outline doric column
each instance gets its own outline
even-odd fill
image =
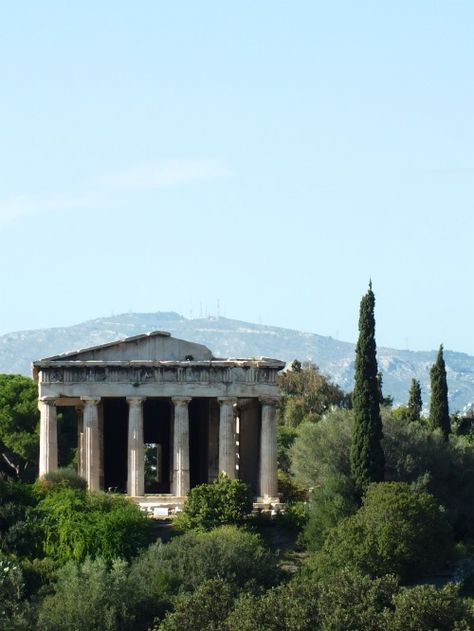
[[[260,400],[262,405],[261,426],[260,455],[260,498],[278,498],[277,468],[277,447],[276,424],[276,404],[278,401],[278,397],[262,397]]]
[[[128,465],[127,492],[129,496],[135,497],[144,495],[144,447],[143,424],[143,404],[144,398],[136,397],[128,397],[127,401],[129,405],[128,436]]]
[[[84,404],[84,414],[83,418],[84,428],[84,476],[88,483],[89,490],[100,490],[100,451],[99,428],[99,420],[98,405],[101,398],[85,397],[80,397]]]
[[[80,477],[85,477],[85,452],[84,435],[83,412],[83,407],[78,405],[75,409],[76,413],[77,425],[77,472]]]
[[[173,485],[174,495],[180,497],[186,496],[190,488],[190,472],[189,449],[189,419],[188,404],[191,399],[183,397],[173,397],[172,400],[175,406],[174,419],[173,446]]]
[[[40,477],[49,472],[58,468],[58,451],[57,428],[57,415],[55,399],[51,397],[45,397],[39,402],[40,416],[40,444],[39,475]]]
[[[231,479],[236,479],[236,454],[235,431],[234,406],[236,399],[223,397],[218,399],[220,406],[219,439],[219,473],[224,473]]]

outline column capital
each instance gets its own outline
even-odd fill
[[[126,401],[129,403],[130,407],[141,406],[145,400],[147,398],[145,397],[135,397],[131,396],[133,397],[126,397]]]
[[[238,401],[236,397],[225,396],[221,397],[217,397],[218,402],[220,405],[225,404],[231,405],[235,405],[239,402]]]
[[[278,404],[281,399],[281,397],[277,395],[264,395],[266,396],[261,396],[260,395],[259,400],[262,404],[269,405],[274,405]]]
[[[84,396],[80,396],[81,400],[86,406],[91,405],[97,405],[100,403],[101,399],[100,397]]]
[[[51,396],[45,396],[40,399],[40,402],[45,404],[55,406],[56,404],[57,397]]]
[[[173,403],[176,407],[181,406],[187,406],[192,399],[192,397],[185,397],[178,396],[176,397],[172,397],[171,399]]]

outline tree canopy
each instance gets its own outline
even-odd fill
[[[34,480],[37,474],[37,470],[39,451],[39,412],[37,404],[37,387],[32,379],[19,375],[0,374],[0,471],[6,477],[17,480],[30,481]]]
[[[321,373],[317,365],[311,362],[301,362],[295,360],[289,369],[279,375],[278,381],[282,397],[279,418],[281,423],[287,426],[297,427],[304,420],[317,421],[329,410],[334,407],[351,408],[351,396],[343,391],[338,385],[333,383],[331,379]]]

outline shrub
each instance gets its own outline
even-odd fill
[[[127,579],[127,562],[119,560],[114,561],[110,569],[103,559],[90,560],[78,565],[71,561],[58,571],[58,576],[53,593],[45,598],[41,605],[38,621],[38,631],[90,631],[94,629],[102,631],[134,631],[139,628],[135,626],[138,605],[132,584]]]
[[[240,480],[231,480],[222,473],[216,481],[197,486],[190,490],[182,514],[175,520],[177,528],[190,529],[209,530],[225,524],[242,524],[253,508],[252,494],[249,486]]]
[[[294,479],[289,474],[284,471],[279,469],[278,472],[278,492],[282,502],[287,503],[304,501],[308,499],[308,491],[294,481]]]
[[[386,575],[379,578],[373,579],[356,571],[342,570],[320,584],[318,608],[321,628],[327,631],[379,631],[385,628],[387,610],[392,606],[392,600],[398,589],[398,579],[392,575]]]
[[[263,631],[316,631],[321,628],[318,621],[318,586],[310,582],[303,583],[292,581],[288,584],[276,587],[261,595],[244,593],[240,596],[235,603],[234,609],[228,617],[225,629],[231,631],[252,631],[256,629]]]
[[[355,488],[350,479],[340,475],[336,475],[328,479],[327,483],[323,486],[314,490],[309,507],[309,516],[303,533],[299,540],[309,550],[316,551],[321,548],[329,531],[338,524],[338,522],[356,512],[358,508],[358,502],[356,497]]]
[[[125,497],[101,493],[90,493],[70,488],[62,488],[46,495],[39,504],[37,510],[41,524],[43,554],[63,563],[69,560],[82,561],[88,556],[94,558],[99,556],[109,561],[117,557],[130,558],[149,542],[151,524],[137,506]]]
[[[175,602],[174,611],[169,613],[159,626],[154,627],[154,631],[224,631],[226,618],[234,603],[234,594],[229,584],[221,579],[213,579],[204,582],[193,592],[180,594]]]
[[[388,631],[444,631],[469,631],[474,628],[474,610],[470,602],[459,597],[459,587],[451,584],[439,589],[433,586],[423,585],[403,589],[394,597],[395,612],[388,617],[386,627]]]
[[[431,431],[417,422],[406,422],[397,412],[383,409],[383,447],[386,461],[385,480],[410,483],[420,490],[429,492],[445,507],[457,539],[474,537],[474,503],[471,498],[474,485],[474,446],[463,436],[451,436],[448,444],[440,433]],[[317,424],[303,424],[299,429],[299,435],[290,451],[292,462],[291,468],[296,481],[307,488],[319,489],[331,485],[334,477],[350,480],[350,465],[349,458],[352,430],[352,411],[336,410],[329,413]],[[351,492],[344,497],[350,501]],[[349,483],[346,488],[350,491]]]
[[[133,582],[151,585],[166,585],[171,589],[178,584],[185,589],[194,590],[208,579],[222,579],[236,588],[242,588],[249,585],[255,585],[268,587],[276,583],[281,577],[276,557],[264,547],[259,536],[233,526],[226,526],[207,532],[189,532],[172,540],[167,544],[158,543],[151,546],[138,557],[132,566]]]
[[[438,505],[434,497],[426,493],[416,493],[403,483],[380,483],[370,485],[362,507],[354,515],[343,520],[329,532],[321,551],[312,558],[309,565],[319,575],[324,575],[345,567],[352,568],[373,577],[381,576],[387,573],[397,574],[404,580],[436,570],[443,566],[453,553],[453,546],[450,529],[444,513]]]
[[[0,560],[0,628],[4,631],[25,631],[30,628],[29,611],[28,603],[24,599],[24,589],[23,574],[21,568],[18,563],[1,555]]]
[[[64,488],[70,488],[82,490],[87,490],[87,481],[78,475],[74,469],[70,468],[62,468],[48,472],[36,481],[35,486],[42,495],[52,490]]]
[[[291,469],[297,483],[307,488],[316,489],[323,485],[336,474],[351,478],[351,470],[349,456],[352,439],[353,412],[348,410],[337,409],[328,413],[317,423],[303,423],[299,428],[298,436],[290,450]]]
[[[20,557],[28,555],[34,555],[37,549],[38,539],[38,532],[33,515],[33,509],[36,504],[36,499],[31,486],[25,484],[13,482],[0,481],[0,551],[7,554],[13,554]]]

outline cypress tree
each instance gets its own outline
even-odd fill
[[[409,398],[407,406],[408,408],[408,417],[409,421],[415,422],[420,420],[422,408],[421,386],[419,381],[415,379],[412,379],[411,386],[409,392]]]
[[[443,344],[439,349],[436,361],[433,365],[430,372],[431,382],[431,397],[429,418],[430,424],[432,429],[441,429],[445,440],[447,441],[451,432],[448,399],[448,393],[445,364],[443,354]]]
[[[375,305],[375,298],[370,281],[368,291],[362,298],[360,305],[359,324],[359,336],[356,348],[355,373],[355,382],[353,394],[354,426],[351,453],[351,465],[352,477],[360,493],[364,492],[370,482],[382,481],[384,477],[385,460],[381,442],[383,436],[380,412],[380,394],[377,370],[374,309]]]

